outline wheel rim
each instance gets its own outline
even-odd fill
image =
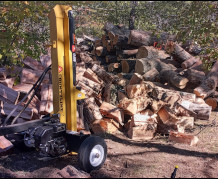
[[[103,146],[99,145],[95,145],[92,150],[90,154],[89,161],[90,159],[90,164],[94,167],[95,167],[99,166],[102,162],[104,158],[104,150]]]

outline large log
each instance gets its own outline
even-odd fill
[[[197,136],[190,135],[182,133],[176,132],[172,132],[174,131],[170,132],[169,139],[170,140],[178,143],[182,143],[187,144],[191,146],[195,145],[197,144],[199,140]]]
[[[122,68],[122,72],[125,73],[132,73],[130,72],[134,71],[136,63],[136,60],[134,59],[130,59],[132,60],[122,60],[121,62]]]
[[[202,83],[205,78],[206,77],[204,72],[202,71],[195,70],[193,69],[188,69],[188,70],[184,72],[184,76],[188,78],[190,84],[199,85]]]
[[[51,113],[53,110],[53,93],[52,84],[43,84],[41,90],[41,100],[40,105],[39,112],[41,115],[45,115]]]
[[[138,52],[136,56],[137,59],[143,58],[152,59],[150,60],[155,59],[161,59],[159,60],[170,58],[170,55],[165,52],[166,51],[160,50],[159,50],[155,48],[152,46],[141,46],[138,50]]]
[[[121,101],[118,106],[119,107],[123,109],[124,109],[124,111],[128,114],[133,115],[138,113],[147,108],[148,104],[149,105],[151,101],[151,99],[147,97],[136,97],[138,98],[129,99],[125,98],[122,100]]]
[[[22,69],[21,78],[21,83],[33,84],[37,83],[36,82],[43,72],[44,71],[37,70],[33,70],[24,68]],[[50,82],[49,77],[48,73],[47,75],[46,73],[44,80],[41,82],[45,83],[49,83]]]
[[[20,93],[2,84],[0,84],[0,100],[8,103],[17,104],[17,103]]]
[[[160,76],[159,72],[155,69],[151,69],[150,71],[146,72],[143,76],[143,78],[145,81],[158,82],[160,81]]]
[[[131,30],[129,36],[128,40],[128,44],[129,44],[140,47],[141,46],[145,45],[146,46],[150,46],[154,44],[154,42],[159,42],[160,44],[168,42],[166,41],[168,40],[175,41],[177,36],[171,35],[165,32],[161,33],[159,38],[158,39],[157,35],[153,35],[153,32],[137,30]]]
[[[116,51],[116,55],[120,57],[121,58],[127,58],[131,57],[136,56],[137,52],[138,54],[138,49],[132,49],[128,50],[118,50]]]
[[[209,96],[216,91],[216,89],[218,86],[218,61],[216,61],[211,70],[207,75],[205,80],[202,82],[200,86],[194,89],[194,93],[199,97],[202,97],[203,99]]]
[[[124,120],[124,116],[123,111],[119,108],[109,103],[105,102],[104,101],[100,107],[100,111],[103,116],[106,117],[114,119],[122,125],[123,125]]]
[[[37,70],[39,70],[43,71],[45,68],[45,66],[44,66],[39,62],[35,60],[30,57],[27,57],[22,61],[25,65],[33,70],[39,71]]]

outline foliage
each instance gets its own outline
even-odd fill
[[[46,49],[45,44],[49,44],[49,23],[48,14],[53,7],[57,4],[64,4],[72,6],[75,12],[76,28],[77,37],[86,34],[101,37],[103,33],[102,28],[105,22],[109,21],[115,24],[124,24],[127,28],[129,24],[130,13],[132,8],[131,1],[46,1],[1,1],[0,4],[1,13],[0,18],[0,37],[1,41],[0,46],[0,65],[9,65],[12,63],[19,63],[19,61],[27,55],[38,60],[41,53],[45,53]],[[136,16],[134,25],[136,29],[148,30],[157,33],[164,31],[178,36],[179,41],[184,42],[191,39],[203,48],[202,55],[202,59],[206,64],[210,64],[217,59],[218,55],[217,46],[217,24],[217,1],[137,1],[137,5],[135,7]]]

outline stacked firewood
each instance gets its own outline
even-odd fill
[[[111,23],[106,23],[104,27],[105,34],[101,39],[84,36],[83,40],[81,39],[77,46],[77,85],[81,87],[88,98],[82,101],[84,118],[91,131],[96,134],[123,132],[130,138],[136,140],[140,139],[145,140],[153,138],[156,133],[165,134],[169,134],[170,140],[186,143],[193,145],[198,142],[198,138],[186,133],[187,129],[193,129],[195,120],[209,120],[211,112],[217,107],[216,92],[218,77],[217,69],[218,63],[216,62],[210,72],[206,74],[203,70],[203,66],[199,56],[200,48],[194,44],[184,45],[177,43],[176,36],[164,33],[157,35],[150,32],[137,30],[129,30],[120,24],[116,26]]]
[[[77,85],[86,95],[86,99],[78,101],[77,121],[78,127],[78,131],[89,132],[96,134],[113,133],[122,132],[132,139],[137,140],[145,140],[152,139],[157,133],[164,134],[169,134],[170,140],[186,143],[193,145],[197,143],[198,137],[187,134],[186,130],[194,127],[194,120],[209,120],[211,111],[217,108],[218,96],[216,89],[218,86],[218,61],[214,64],[212,70],[206,74],[202,69],[202,62],[199,57],[200,48],[194,44],[178,44],[176,37],[165,32],[155,36],[152,32],[137,30],[129,30],[122,25],[114,25],[111,23],[106,23],[103,29],[105,32],[101,39],[85,36],[77,39],[76,55],[77,59],[76,73]],[[23,60],[24,68],[19,68],[15,66],[10,68],[0,68],[0,78],[1,126],[4,120],[29,91],[42,73],[44,69],[51,64],[51,57],[49,53],[40,57],[40,62],[29,57]],[[53,111],[53,94],[51,80],[52,76],[51,72],[46,75],[41,87],[29,105],[15,123],[22,123],[30,120],[39,119],[43,116]],[[19,107],[16,112],[12,115],[11,120],[17,116],[27,99]],[[19,83],[15,85],[15,77],[19,77]]]

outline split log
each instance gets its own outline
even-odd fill
[[[95,123],[92,128],[93,133],[97,135],[99,135],[107,133],[112,134],[116,133],[120,130],[122,130],[122,126],[116,121],[112,119],[104,118],[98,123]]]
[[[200,61],[200,58],[198,57],[193,57],[189,58],[189,59],[184,61],[181,65],[183,69],[186,69],[191,67],[196,63]]]
[[[129,82],[129,85],[139,84],[143,81],[143,77],[139,74],[138,73],[134,73],[131,78]]]
[[[218,104],[218,98],[214,98],[210,97],[211,98],[207,98],[205,101],[206,104],[212,107],[212,110],[215,110],[217,108]]]
[[[41,90],[41,100],[40,104],[39,113],[42,115],[50,114],[53,110],[53,93],[52,84],[43,84]]]
[[[91,80],[99,84],[103,85],[104,82],[89,68],[88,68],[84,71],[83,75],[84,77],[89,79],[90,80]]]
[[[97,56],[106,56],[107,54],[107,48],[105,47],[100,46],[96,48],[95,51]]]
[[[92,89],[97,93],[99,93],[100,92],[102,88],[101,84],[95,82],[91,80],[90,80],[87,78],[83,76],[81,76],[79,80],[80,82],[84,83],[84,84]]]
[[[124,98],[119,104],[118,107],[122,108],[127,114],[133,115],[138,113],[147,108],[148,105],[150,104],[151,100],[150,98],[144,97],[136,97],[138,98],[128,99]]]
[[[43,72],[44,71],[40,71],[38,70],[34,71],[30,69],[23,68],[22,70],[21,77],[21,83],[33,84],[37,83],[36,82]],[[47,73],[43,81],[43,83],[48,83],[50,82],[49,77],[49,76]]]
[[[104,101],[100,107],[100,111],[103,116],[114,119],[122,125],[123,125],[124,119],[124,115],[122,110],[115,106],[109,103],[105,102]]]
[[[180,105],[182,106],[190,112],[192,113],[190,115],[196,118],[197,119],[205,120],[209,120],[210,118],[211,113],[212,109],[212,107],[206,104],[198,104],[188,101],[185,100],[181,101]]]
[[[0,84],[0,100],[8,103],[17,104],[17,103],[20,93],[2,84]]]
[[[128,44],[129,44],[140,47],[141,46],[151,46],[155,43],[153,42],[159,42],[160,44],[164,43],[164,44],[168,41],[166,40],[174,41],[176,40],[176,36],[175,35],[171,35],[165,32],[164,32],[160,34],[160,38],[157,37],[157,35],[153,35],[153,32],[137,30],[131,30],[129,36],[128,40]]]
[[[136,63],[136,60],[134,59],[130,60],[122,60],[121,62],[122,68],[122,72],[125,73],[132,73],[130,72],[134,71]]]
[[[145,81],[158,82],[160,81],[160,76],[159,72],[155,69],[153,69],[147,72],[143,75],[143,78]]]
[[[8,116],[11,112],[16,106],[17,105],[7,103],[3,103],[1,100],[1,114]],[[33,116],[33,109],[27,107],[20,116],[22,118],[29,120],[31,120]],[[16,117],[19,113],[22,110],[23,106],[19,105],[15,112],[12,115],[12,117]]]
[[[127,133],[128,137],[134,140],[149,140],[153,138],[155,133],[157,129],[157,123],[155,118],[151,118],[151,117],[146,120],[146,122],[142,125],[134,125],[131,120],[129,129]]]
[[[90,97],[92,98],[88,98],[84,100],[85,104],[84,109],[84,119],[88,124],[90,128],[92,128],[92,124],[94,123],[98,123],[102,118],[103,120],[103,117],[100,112],[99,109],[98,105],[96,104],[95,99],[94,97]]]
[[[206,77],[206,79],[202,82],[200,86],[194,89],[194,93],[199,97],[202,97],[203,99],[209,96],[216,91],[216,89],[218,86],[218,61],[216,61],[211,70]]]
[[[122,78],[117,77],[119,78],[115,78],[117,79],[113,81],[113,84],[117,84],[116,85],[124,87],[128,85],[129,84],[129,80],[126,79],[121,77]]]
[[[95,64],[94,66],[93,64],[92,71],[95,72],[98,76],[98,77],[102,79],[103,81],[107,83],[112,81],[113,80],[113,76],[109,74],[103,69],[99,66]]]
[[[39,62],[35,60],[30,57],[27,57],[22,61],[25,65],[33,70],[39,71],[38,70],[44,71],[45,67]]]
[[[0,80],[5,80],[7,76],[7,72],[6,68],[0,68]]]
[[[81,92],[82,92],[88,97],[98,96],[98,93],[91,88],[81,81],[79,81],[77,85],[79,87],[81,87]]]
[[[13,144],[3,136],[0,136],[0,156],[5,155],[7,155],[13,147]]]
[[[195,145],[197,144],[199,140],[197,136],[190,135],[182,133],[176,132],[170,132],[169,139],[170,140],[178,143],[182,143],[187,144],[191,146]]]
[[[163,50],[159,50],[155,48],[152,46],[142,46],[138,49],[138,53],[136,54],[136,58],[139,59],[143,58],[152,59],[161,59],[159,60],[170,58],[170,55],[168,54],[164,51]]]
[[[0,83],[10,88],[12,88],[14,84],[15,78],[8,78],[4,80],[0,80]]]
[[[154,113],[158,113],[158,112],[161,108],[167,104],[168,103],[166,103],[161,100],[156,101],[158,100],[152,100],[151,104],[151,108],[153,112]]]
[[[147,96],[148,88],[149,87],[145,84],[137,84],[135,85],[127,85],[126,90],[127,96],[131,99],[136,97],[140,97],[140,96],[142,97]]]

